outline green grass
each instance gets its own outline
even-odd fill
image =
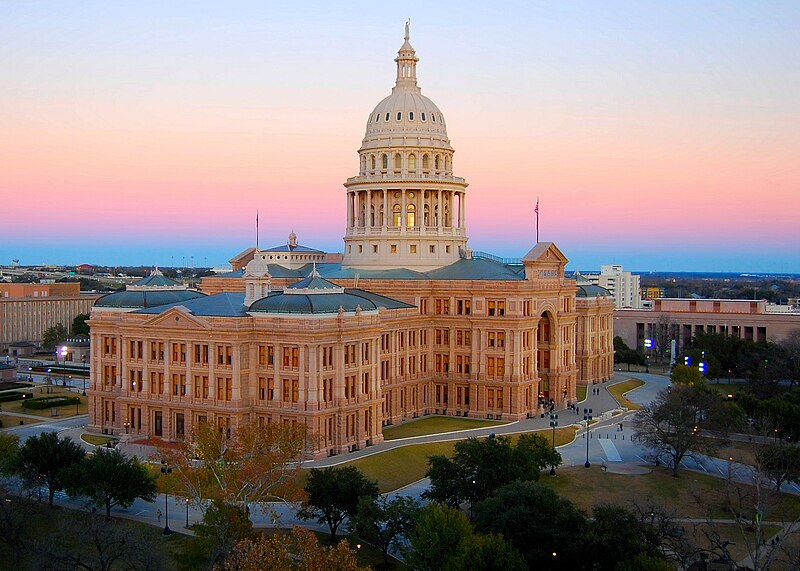
[[[576,389],[577,398],[578,402],[580,402],[586,399],[587,392],[588,386],[578,385]]]
[[[459,417],[441,416],[432,416],[394,426],[388,427],[383,430],[384,440],[392,440],[416,436],[446,433],[472,429],[489,427],[507,424],[506,422],[483,420]]]
[[[377,481],[379,488],[382,493],[393,491],[424,478],[428,467],[427,457],[439,454],[452,457],[456,441],[447,441],[404,446],[348,462],[346,465],[356,467],[364,473],[367,478]],[[576,427],[568,426],[556,430],[555,435],[556,447],[570,442],[575,438]],[[551,429],[536,431],[550,441],[552,437]],[[521,433],[514,433],[511,437],[516,437]]]
[[[609,387],[608,390],[621,406],[626,407],[633,410],[637,410],[641,408],[638,404],[627,401],[623,395],[627,392],[644,385],[646,383],[638,379],[632,379],[624,382],[615,384]]]
[[[57,417],[51,417],[51,408],[39,409],[28,409],[23,407],[23,400],[2,403],[2,412],[22,414],[47,418],[64,418],[76,415],[76,404],[65,405],[57,407]],[[77,409],[79,414],[87,414],[87,397],[81,396],[78,391],[70,391],[62,387],[50,386],[50,387],[40,387],[36,390],[32,391],[35,398],[61,396],[76,397],[80,398],[81,402]],[[51,389],[48,394],[47,388]]]

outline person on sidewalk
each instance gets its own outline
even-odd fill
[[[157,522],[160,523],[162,514],[163,513],[159,510],[161,509],[157,509],[156,515],[157,517]]]

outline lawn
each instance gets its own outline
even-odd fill
[[[439,454],[447,456],[452,456],[456,441],[448,441],[404,446],[349,462],[345,465],[356,467],[364,473],[366,477],[377,482],[382,493],[393,491],[424,478],[428,467],[427,457]],[[568,426],[555,430],[556,447],[573,441],[576,431],[576,427]],[[535,431],[551,441],[552,433],[550,429]],[[518,433],[510,436],[516,437]]]
[[[644,385],[646,383],[638,379],[630,379],[630,380],[612,385],[607,389],[619,404],[632,410],[637,410],[641,408],[638,404],[627,401],[623,394]]]
[[[392,440],[416,436],[446,433],[479,428],[483,428],[507,424],[506,422],[492,421],[459,417],[441,416],[430,416],[398,425],[387,427],[383,430],[384,440]]]
[[[85,442],[92,445],[97,446],[103,446],[109,442],[113,442],[117,440],[117,438],[110,436],[87,433],[81,434],[81,439]]]
[[[557,469],[558,475],[552,478],[542,478],[542,482],[551,487],[560,494],[568,498],[580,508],[589,511],[595,505],[607,503],[631,507],[636,503],[641,508],[647,510],[652,507],[661,508],[677,517],[692,518],[704,517],[710,509],[714,517],[731,518],[730,513],[722,503],[722,497],[727,485],[725,480],[708,475],[685,471],[677,478],[672,477],[669,469],[655,467],[651,473],[642,475],[628,475],[603,472],[600,466],[596,464],[590,468],[574,467]],[[765,515],[764,520],[779,520],[782,516],[800,514],[800,497],[783,494],[784,506],[780,509],[776,507]]]
[[[583,385],[579,385],[576,389],[577,398],[578,402],[580,402],[586,399],[588,386]]]
[[[73,404],[57,407],[57,416],[51,417],[51,408],[41,409],[27,409],[22,406],[23,400],[2,403],[2,411],[4,412],[43,417],[44,418],[63,418],[76,415],[76,405]],[[82,400],[78,408],[78,414],[87,414],[87,397],[81,395],[79,391],[71,391],[63,387],[54,386],[48,386],[38,387],[32,390],[34,398],[44,397],[59,396],[78,397]]]

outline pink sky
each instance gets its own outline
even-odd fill
[[[281,243],[292,227],[304,244],[339,251],[345,223],[343,181],[358,171],[357,151],[369,112],[394,84],[394,56],[402,41],[403,16],[384,8],[369,16],[354,8],[338,13],[321,4],[270,12],[259,3],[193,3],[192,14],[146,2],[124,7],[90,3],[68,9],[56,2],[17,4],[0,25],[4,45],[0,62],[0,191],[7,215],[0,227],[0,263],[79,262],[169,264],[171,258],[190,255],[216,265],[252,243],[255,209],[261,212],[263,244]],[[575,266],[590,269],[611,261],[639,270],[719,270],[800,272],[797,215],[800,205],[800,56],[797,51],[800,8],[791,2],[752,5],[705,3],[665,7],[618,3],[609,10],[595,3],[514,5],[517,17],[509,20],[499,8],[408,7],[422,90],[443,109],[456,155],[454,172],[470,181],[467,216],[471,247],[507,256],[522,256],[533,243],[533,205],[540,196],[542,239],[557,241]]]

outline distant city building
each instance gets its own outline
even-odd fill
[[[0,283],[0,349],[4,354],[8,354],[10,346],[18,342],[29,342],[40,345],[45,330],[60,323],[69,330],[75,317],[81,314],[88,314],[93,304],[102,294],[80,292],[80,284],[76,282],[67,283]]]
[[[623,265],[601,265],[601,269],[599,274],[576,272],[575,277],[578,284],[588,283],[602,287],[610,292],[616,309],[629,308],[639,309],[642,305],[642,297],[640,291],[640,276],[623,270]]]
[[[640,291],[642,300],[652,300],[666,297],[665,296],[665,291],[663,288],[648,286],[643,286]]]
[[[245,422],[305,424],[316,437],[316,457],[347,452],[383,441],[382,426],[430,414],[516,421],[576,401],[577,385],[603,382],[613,374],[612,299],[606,289],[564,278],[567,257],[552,242],[540,242],[514,263],[472,254],[466,244],[466,180],[453,175],[453,153],[440,109],[420,92],[416,79],[417,58],[407,36],[397,56],[397,84],[370,114],[359,154],[359,174],[345,182],[347,211],[344,259],[299,244],[293,232],[285,245],[265,249],[249,248],[231,259],[231,271],[202,278],[201,294],[158,275],[97,300],[90,320],[92,343],[89,427],[96,431],[182,441],[202,421],[229,432]]]
[[[645,338],[675,339],[680,349],[699,332],[720,333],[748,340],[759,341],[779,341],[793,330],[800,329],[800,312],[788,306],[775,306],[763,300],[697,299],[668,298],[652,300],[652,310],[614,310],[614,335],[619,336],[631,347],[643,348]]]

